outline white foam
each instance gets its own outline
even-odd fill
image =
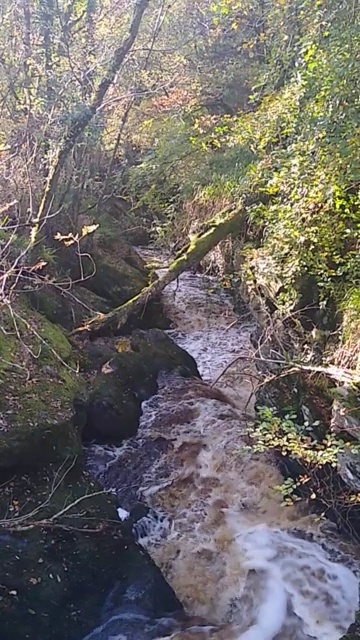
[[[272,530],[265,526],[258,526],[236,536],[240,553],[245,552],[244,566],[262,574],[264,587],[261,606],[259,608],[256,623],[246,633],[240,636],[242,640],[273,640],[286,622],[288,608],[301,620],[303,633],[320,640],[337,640],[343,634],[354,619],[358,604],[358,582],[353,573],[348,568],[328,560],[322,547],[316,543],[307,541],[280,530]]]
[[[157,544],[160,541],[171,531],[171,523],[165,514],[155,514],[149,513],[136,522],[133,527],[133,532],[138,542],[145,547],[153,543]]]
[[[121,521],[125,521],[129,517],[130,513],[126,510],[119,507],[117,510],[118,516]]]
[[[272,567],[271,571],[266,570],[263,588],[262,600],[258,609],[256,623],[240,636],[240,640],[273,640],[280,631],[286,621],[287,613],[287,596],[284,584],[281,578],[281,574],[277,567]]]

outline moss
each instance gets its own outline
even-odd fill
[[[77,373],[72,348],[62,330],[49,322],[41,315],[29,309],[23,300],[15,304],[12,316],[8,308],[2,308],[0,312],[0,321],[2,329],[0,333],[0,408],[1,414],[0,469],[18,467],[32,467],[50,460],[59,459],[79,453],[79,439],[74,419],[74,400],[85,393],[84,385]]]
[[[48,319],[51,323],[59,325],[70,331],[82,324],[92,316],[98,313],[106,313],[110,311],[111,307],[108,302],[104,299],[83,287],[79,287],[74,286],[70,292],[63,292],[51,286],[43,286],[41,289],[28,292],[27,297],[32,308],[40,313]]]
[[[65,362],[71,362],[72,354],[72,348],[64,333],[56,326],[45,320],[40,322],[39,333],[46,343],[43,347],[40,357],[44,361],[53,359],[54,353]]]
[[[8,336],[0,329],[0,381],[4,375],[6,375],[7,371],[15,369],[15,364],[13,360],[14,353],[16,352],[16,339],[12,336]]]

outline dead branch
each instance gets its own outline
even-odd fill
[[[68,473],[74,468],[78,458],[74,457],[68,466],[69,458],[65,459],[55,473],[49,492],[45,500],[39,505],[24,515],[19,514],[15,517],[6,517],[0,520],[0,528],[8,530],[20,532],[30,530],[36,527],[56,527],[70,530],[74,530],[73,526],[59,523],[57,521],[64,517],[81,517],[79,513],[67,515],[74,508],[86,500],[100,495],[109,494],[109,490],[101,490],[85,494],[74,500],[69,504],[64,506],[54,514],[46,518],[35,519],[43,510],[50,505],[55,493],[63,482]],[[91,531],[95,532],[100,530],[101,526]],[[75,530],[89,530],[85,528]],[[15,478],[12,478],[10,482]]]
[[[303,363],[296,363],[278,359],[274,359],[263,357],[258,357],[254,355],[239,355],[230,362],[223,370],[210,386],[215,386],[228,370],[237,362],[241,360],[256,361],[266,364],[276,365],[286,369],[265,380],[261,385],[262,386],[273,380],[302,372],[321,373],[330,377],[335,380],[344,384],[349,383],[360,384],[360,375],[355,371],[330,365],[326,367],[311,365]]]
[[[0,522],[0,527],[9,530],[20,532],[27,531],[39,527],[58,527],[69,530],[73,530],[73,526],[69,525],[54,524],[56,520],[57,520],[64,516],[66,513],[85,500],[101,495],[109,494],[109,491],[105,490],[99,491],[83,495],[53,515],[51,517],[39,520],[35,520],[26,524],[21,524],[21,522],[27,521],[34,513],[18,518],[5,519]],[[44,506],[42,504],[36,512]],[[97,529],[93,530],[93,532],[100,531]],[[89,530],[84,528],[83,530],[87,531]]]

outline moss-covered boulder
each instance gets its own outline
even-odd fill
[[[119,255],[117,259],[116,264],[112,264],[105,259],[103,255],[95,253],[91,255],[88,251],[82,256],[80,265],[79,257],[73,248],[69,247],[58,251],[59,269],[73,282],[82,282],[82,286],[91,291],[98,296],[107,300],[115,306],[120,305],[133,297],[141,291],[148,283],[148,272],[136,269],[128,263]]]
[[[8,513],[7,524],[0,523],[0,640],[79,640],[111,616],[120,612],[130,614],[136,608],[139,614],[155,618],[181,610],[181,605],[157,568],[143,549],[124,533],[120,522],[115,517],[115,505],[111,497],[104,495],[94,495],[84,499],[53,522],[51,517],[88,493],[97,493],[98,487],[76,467],[65,474],[66,468],[53,465],[30,476],[18,477],[2,484],[0,491],[1,513]],[[49,502],[46,502],[55,485],[57,489]],[[33,516],[26,518],[33,511]]]
[[[77,366],[71,346],[62,330],[49,322],[42,315],[30,310],[26,302],[19,299],[12,307],[3,306],[0,311],[0,470],[18,468],[31,468],[52,460],[61,460],[79,453],[80,447],[79,429],[82,415],[75,407],[79,408],[84,397],[84,388],[77,373]]]
[[[84,286],[97,295],[103,297],[108,300],[115,306],[121,305],[139,293],[142,289],[148,285],[148,276],[132,267],[119,257],[116,266],[109,264],[99,257],[96,260],[96,273],[85,282]],[[86,271],[89,276],[89,268]]]
[[[83,433],[83,440],[117,444],[125,439],[135,435],[141,414],[141,403],[136,394],[129,383],[119,377],[115,371],[108,374],[100,374],[96,379],[93,385],[88,407],[87,419]],[[132,370],[136,368],[136,362],[129,363]]]
[[[144,261],[137,251],[132,247],[131,234],[129,237],[129,230],[125,232],[122,222],[107,214],[103,214],[100,220],[99,227],[92,237],[94,249],[97,254],[102,256],[108,263],[117,266],[119,258],[135,269],[148,275],[148,271]]]
[[[152,329],[148,331],[137,330],[133,332],[129,345],[129,350],[116,354],[107,364],[103,366],[102,373],[95,378],[90,395],[86,423],[83,433],[83,440],[105,443],[119,443],[123,440],[136,434],[141,412],[141,402],[156,392],[158,375],[162,371],[169,372],[174,371],[186,377],[199,375],[195,361],[189,354],[174,343],[169,336],[159,329]]]
[[[89,290],[84,287],[74,285],[71,289],[65,288],[59,288],[46,284],[40,288],[32,289],[26,294],[32,308],[46,317],[50,322],[60,325],[68,331],[72,330],[76,327],[83,325],[89,319],[98,313],[105,314],[111,310],[111,305],[108,301]]]
[[[151,275],[144,262],[137,252],[123,239],[121,229],[113,219],[109,224],[103,215],[98,229],[92,234],[81,241],[81,256],[76,245],[66,246],[56,244],[55,269],[63,273],[72,282],[78,283],[98,296],[107,300],[115,306],[120,305],[135,296],[148,284]],[[90,223],[86,220],[82,222]]]

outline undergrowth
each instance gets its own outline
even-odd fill
[[[332,476],[327,472],[331,469],[336,471],[339,463],[339,457],[345,454],[360,455],[360,443],[356,441],[343,439],[339,434],[324,429],[319,421],[299,423],[296,414],[289,413],[282,417],[272,408],[261,406],[257,408],[257,421],[246,431],[250,441],[249,450],[255,453],[274,452],[279,458],[283,457],[292,461],[292,473],[290,477],[285,478],[283,483],[273,488],[283,496],[283,506],[290,506],[303,499],[324,501],[326,492],[326,486],[322,486],[319,492],[319,475]],[[344,491],[340,498],[343,506],[351,507],[360,503],[360,492]],[[334,496],[334,504],[339,497]],[[331,491],[330,485],[327,489]]]

